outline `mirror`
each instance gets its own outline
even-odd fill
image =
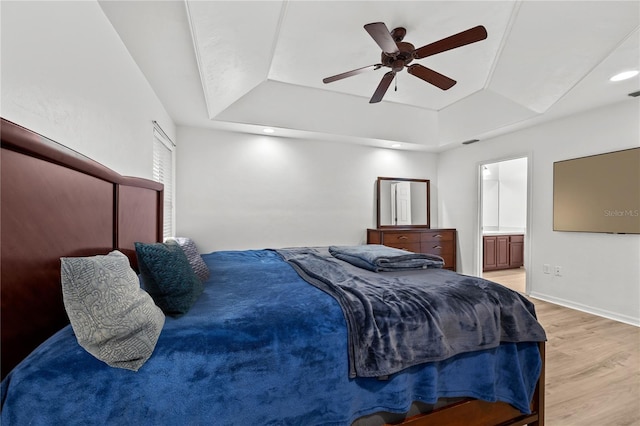
[[[419,227],[430,228],[430,180],[383,177],[377,177],[377,228],[383,228],[393,227],[414,228]]]

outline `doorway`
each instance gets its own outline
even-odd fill
[[[503,285],[524,294],[528,294],[526,264],[528,244],[529,188],[529,158],[525,156],[480,164],[481,185],[479,185],[481,205],[479,212],[480,233],[479,238],[479,263],[480,276]]]

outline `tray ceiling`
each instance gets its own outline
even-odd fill
[[[437,151],[454,147],[464,140],[488,137],[583,110],[629,99],[627,94],[640,89],[640,77],[614,84],[607,79],[617,72],[640,67],[640,2],[632,1],[381,1],[101,1],[104,11],[177,125],[217,128],[258,133],[265,126],[276,127],[276,135],[326,139],[385,146],[398,141],[406,148]],[[401,26],[408,30],[404,40],[417,48],[480,24],[488,31],[488,39],[415,61],[456,80],[457,84],[445,92],[401,70],[380,104],[368,102],[387,68],[373,70],[328,84],[322,83],[322,78],[380,62],[380,49],[363,28],[364,23],[383,21],[389,29]]]

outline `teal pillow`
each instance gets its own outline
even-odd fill
[[[174,317],[179,317],[187,313],[202,293],[204,288],[202,282],[194,272],[182,248],[173,240],[166,243],[144,243],[136,242],[135,246],[138,263],[144,289],[150,294],[156,304],[167,315]]]

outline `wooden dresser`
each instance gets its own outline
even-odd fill
[[[456,271],[456,229],[406,228],[379,228],[377,229],[367,229],[367,244],[380,244],[419,253],[434,254],[443,257],[445,264],[445,268]]]

